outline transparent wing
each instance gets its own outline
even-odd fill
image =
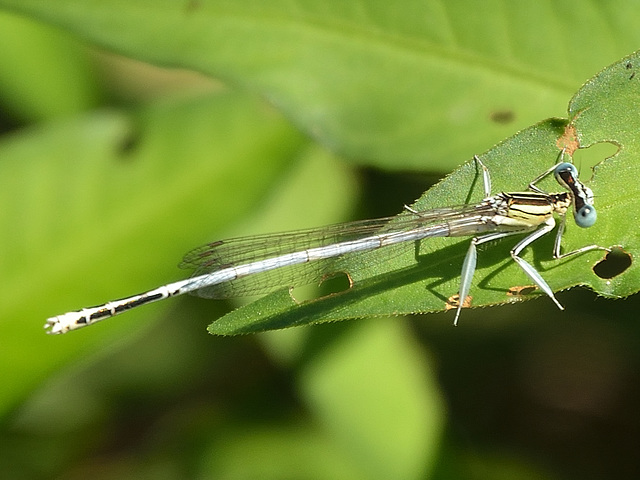
[[[397,216],[336,224],[318,228],[271,234],[237,238],[209,243],[188,252],[179,267],[194,269],[193,276],[200,276],[226,268],[272,258],[282,255],[388,233],[406,231],[418,228],[431,229],[444,224],[456,226],[462,220],[465,225],[475,223],[474,217],[493,212],[488,205],[481,204],[438,209],[413,213],[406,212]],[[289,287],[318,282],[344,270],[338,267],[338,260],[350,254],[346,254],[339,257],[321,259],[296,265],[287,266],[264,272],[257,273],[228,282],[202,288],[193,292],[194,295],[209,298],[225,298],[238,296],[264,294],[283,287]],[[391,254],[402,251],[406,246],[397,245],[384,248]],[[459,232],[462,235],[474,233]]]

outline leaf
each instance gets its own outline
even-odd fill
[[[605,245],[619,246],[635,260],[640,253],[640,245],[635,213],[640,195],[640,187],[637,180],[640,176],[640,167],[637,160],[640,156],[640,115],[640,50],[607,68],[590,80],[572,99],[569,108],[572,131],[580,148],[586,148],[599,142],[610,142],[619,147],[618,153],[595,168],[595,175],[592,184],[598,203],[598,237],[593,240]],[[595,290],[603,295],[620,297],[636,293],[640,284],[640,270],[634,265],[621,275],[608,279],[590,277],[588,284]]]
[[[440,444],[444,417],[442,403],[435,384],[434,373],[425,362],[426,353],[412,338],[407,324],[396,320],[382,319],[355,324],[327,348],[313,356],[301,376],[301,391],[311,410],[345,455],[349,456],[359,466],[364,478],[397,479],[427,478],[426,471],[431,469]]]
[[[0,0],[0,6],[59,25],[101,46],[150,62],[190,68],[216,76],[235,86],[256,92],[276,105],[303,130],[332,150],[366,163],[395,169],[428,168],[444,171],[516,131],[544,118],[562,114],[566,100],[584,79],[603,64],[635,48],[640,40],[640,33],[629,19],[637,18],[640,8],[636,3],[602,2],[589,6],[577,0],[556,2],[482,3],[460,0],[445,2],[418,0],[345,2],[338,0],[275,1],[235,0],[211,0],[160,2],[153,0],[55,0]]]
[[[634,221],[629,221],[628,213],[633,211],[631,202],[638,197],[637,182],[627,180],[640,177],[635,159],[640,154],[635,132],[639,131],[640,84],[634,73],[640,65],[638,52],[606,69],[591,80],[577,94],[570,103],[571,124],[566,120],[548,120],[524,130],[480,156],[491,172],[494,192],[525,189],[528,183],[555,163],[561,145],[574,130],[581,146],[586,147],[596,142],[611,141],[621,146],[621,152],[597,168],[593,188],[596,193],[599,221],[589,229],[581,229],[570,222],[563,238],[565,252],[593,244],[609,247],[620,245],[635,258],[639,246]],[[446,308],[447,299],[458,292],[460,269],[470,240],[455,238],[438,238],[421,241],[419,247],[407,244],[399,255],[391,255],[385,248],[345,259],[342,265],[353,281],[353,286],[340,294],[298,304],[285,289],[231,313],[209,325],[210,333],[227,335],[370,316],[433,312]],[[612,279],[600,279],[591,269],[604,256],[599,250],[558,261],[552,259],[552,234],[545,238],[526,250],[523,256],[536,267],[555,292],[577,285],[587,285],[604,296],[623,296],[638,291],[638,274],[635,267]],[[507,295],[532,283],[509,256],[509,249],[517,242],[505,240],[480,251],[478,267],[471,293],[474,306],[513,302],[523,297]],[[468,163],[426,193],[413,207],[419,210],[478,201],[482,197],[482,186],[473,163]],[[551,179],[540,185],[550,191],[561,189]]]
[[[337,447],[333,438],[324,434],[314,423],[308,424],[301,422],[291,424],[282,420],[276,425],[251,424],[249,429],[246,424],[212,437],[216,439],[203,455],[202,477],[211,478],[240,479],[258,478],[262,480],[279,480],[285,478],[324,480],[362,480],[371,478],[361,474],[342,450]],[[249,457],[253,461],[245,461]]]
[[[408,323],[395,320],[382,319],[344,325],[342,330],[324,328],[324,334],[331,336],[320,341],[316,352],[307,344],[304,352],[308,359],[294,368],[298,403],[303,404],[303,413],[293,414],[294,425],[281,415],[276,418],[277,424],[271,424],[271,417],[266,421],[248,424],[246,411],[242,411],[240,420],[230,428],[210,427],[212,444],[207,451],[205,465],[207,478],[289,478],[410,479],[427,478],[425,474],[432,468],[440,449],[444,423],[444,412],[428,353],[412,336]],[[252,416],[264,414],[265,402],[257,397],[252,395],[242,397],[258,408]],[[233,422],[233,408],[224,417],[225,422]],[[308,425],[304,418],[310,416],[313,420]],[[279,337],[294,332],[278,332]],[[313,329],[315,335],[323,329]]]
[[[211,324],[208,331],[215,334],[239,334],[313,323],[321,323],[369,316],[398,315],[443,310],[448,298],[457,293],[462,262],[468,248],[468,238],[435,238],[420,242],[419,249],[412,243],[398,247],[389,247],[358,255],[353,258],[346,256],[343,265],[354,283],[352,288],[338,294],[298,304],[287,289],[269,295],[224,316]],[[510,191],[526,189],[528,182],[513,186],[513,179],[523,177],[532,180],[555,163],[558,153],[556,142],[564,128],[564,121],[551,120],[525,130],[481,156],[491,172],[494,191]],[[479,251],[478,268],[471,294],[474,298],[473,305],[507,302],[506,292],[509,288],[527,281],[524,273],[511,260],[508,252],[515,242],[506,241]],[[474,165],[469,162],[431,189],[415,203],[414,208],[422,210],[477,201],[482,198],[482,186]],[[556,268],[548,272],[536,262],[534,263],[553,287],[553,279],[562,279],[564,275]],[[547,245],[546,255],[535,259],[551,260],[551,246]],[[544,263],[557,267],[557,261]],[[490,285],[484,285],[482,281],[490,281]]]
[[[7,207],[0,210],[2,290],[0,294],[2,333],[0,340],[0,362],[4,387],[0,396],[0,410],[6,409],[61,362],[97,350],[97,346],[113,343],[124,327],[130,333],[140,330],[144,323],[115,323],[98,335],[66,336],[54,341],[41,330],[44,320],[51,315],[162,283],[176,273],[175,266],[186,249],[210,239],[212,232],[228,225],[254,207],[307,144],[276,112],[238,94],[223,94],[148,107],[134,115],[113,111],[99,112],[43,126],[4,139],[0,146],[0,202]]]
[[[11,47],[0,49],[0,96],[4,107],[24,121],[41,121],[57,116],[69,116],[97,106],[100,96],[96,74],[91,68],[86,51],[77,40],[59,30],[16,15],[10,15],[0,11],[0,44]]]
[[[302,128],[334,149],[388,167],[412,168],[430,161],[454,162],[520,126],[554,113],[580,76],[622,45],[637,42],[638,29],[627,27],[637,7],[623,5],[598,7],[609,13],[605,23],[597,11],[568,0],[549,11],[535,4],[505,12],[504,23],[493,13],[478,17],[468,14],[468,2],[448,2],[445,11],[435,3],[360,4],[362,11],[343,3],[164,2],[0,0],[0,5],[63,26],[95,42],[141,58],[205,71],[269,98]],[[5,394],[0,400],[5,407],[61,361],[92,350],[98,341],[91,333],[46,344],[38,322],[26,336],[47,360],[22,350],[25,323],[71,307],[112,295],[115,280],[124,295],[164,280],[185,246],[209,240],[210,232],[256,204],[270,179],[298,152],[302,139],[279,119],[266,127],[260,122],[273,114],[247,105],[239,107],[232,100],[219,111],[206,101],[181,115],[162,104],[135,117],[107,111],[33,130],[2,145],[0,174],[3,209],[0,215],[3,234],[3,342]],[[412,251],[390,258],[366,257],[361,270],[355,270],[356,287],[347,293],[297,306],[286,291],[270,296],[221,320],[211,330],[218,333],[237,333],[370,315],[440,310],[457,288],[460,264],[466,250],[465,240],[433,240],[431,250],[421,248],[418,266]],[[555,160],[565,122],[548,121],[519,133],[483,156],[493,173],[494,190],[520,189]],[[632,164],[608,163],[598,169],[595,183],[602,220],[589,231],[568,228],[566,245],[623,243],[635,255],[631,226],[608,223],[599,237],[603,223],[627,220],[628,208],[616,210],[620,194],[630,190],[615,174],[622,172],[636,178]],[[540,242],[528,257],[556,290],[585,282],[612,296],[635,291],[635,268],[608,283],[591,274],[597,251],[559,263],[550,261],[551,239]],[[473,288],[475,305],[505,302],[505,290],[528,281],[508,259],[508,242],[481,251],[478,275]],[[465,166],[419,201],[421,208],[480,198],[476,170]],[[233,147],[207,150],[213,132],[229,132]],[[591,142],[580,121],[587,113],[571,117],[583,146]],[[515,113],[516,120],[507,125],[487,119],[494,113]],[[608,94],[596,82],[594,94],[583,101],[609,102]],[[572,30],[553,22],[571,12]],[[628,155],[614,158],[631,160],[633,140],[624,136]],[[223,197],[237,202],[230,208],[219,208]],[[162,247],[149,237],[150,232],[163,237]],[[454,12],[455,23],[439,21]],[[522,60],[534,45],[539,53]],[[210,162],[212,156],[229,160],[224,163]],[[483,28],[468,28],[479,18]],[[238,184],[250,190],[237,196]],[[262,161],[273,153],[276,163]],[[514,39],[504,43],[499,32]],[[497,35],[483,38],[488,28]],[[584,48],[564,50],[573,43]],[[216,177],[214,187],[205,180]]]

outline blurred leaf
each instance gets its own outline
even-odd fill
[[[551,4],[536,2],[519,3],[419,0],[344,2],[337,0],[276,1],[234,0],[201,0],[178,2],[99,0],[0,0],[0,5],[60,25],[100,45],[146,61],[195,69],[218,77],[267,98],[310,135],[332,149],[350,157],[389,168],[430,168],[448,171],[453,165],[539,119],[562,114],[567,98],[588,75],[607,62],[637,47],[640,34],[633,21],[640,13],[640,5],[632,2],[597,2],[588,6],[578,0],[563,0]]]
[[[371,477],[361,476],[357,468],[331,438],[314,426],[302,424],[284,425],[279,424],[271,427],[254,427],[248,430],[241,428],[216,436],[221,440],[214,444],[206,455],[201,470],[202,478],[222,478],[232,480],[278,480],[292,478],[303,480],[363,480]]]
[[[98,346],[113,343],[123,330],[137,331],[135,311],[129,318],[134,322],[113,323],[113,329],[80,336],[50,337],[43,334],[42,323],[51,315],[162,283],[176,273],[175,267],[185,249],[211,239],[210,235],[250,211],[301,150],[305,141],[276,112],[242,96],[227,94],[150,107],[133,116],[117,112],[101,112],[31,130],[5,139],[0,146],[0,204],[11,207],[0,210],[2,292],[0,302],[3,306],[0,363],[4,387],[0,396],[0,408],[7,408],[39,380],[64,361],[96,350]],[[145,315],[154,315],[152,306]]]
[[[377,321],[360,322],[329,347],[314,357],[303,373],[301,387],[304,396],[323,427],[335,441],[340,450],[359,466],[365,479],[423,479],[435,459],[444,421],[441,400],[432,373],[425,364],[425,353],[413,340],[403,321],[382,319]]]
[[[571,102],[572,123],[567,130],[567,138],[563,137],[568,124],[566,120],[548,120],[520,132],[481,156],[491,172],[494,192],[524,190],[529,182],[554,164],[561,144],[569,141],[573,127],[579,134],[580,144],[585,147],[597,141],[613,141],[622,147],[623,152],[599,167],[593,183],[600,211],[598,224],[587,230],[577,228],[571,221],[563,238],[565,251],[593,244],[605,246],[621,245],[634,257],[638,247],[634,223],[627,220],[633,200],[638,197],[636,182],[625,181],[640,176],[633,159],[640,155],[635,137],[640,128],[638,113],[640,87],[634,73],[640,64],[639,52],[608,68],[585,85]],[[314,301],[298,304],[287,291],[276,292],[213,323],[209,328],[213,334],[232,334],[369,316],[431,312],[445,309],[447,299],[458,292],[460,269],[470,240],[455,238],[436,238],[420,242],[419,249],[413,244],[397,247],[390,247],[352,256],[345,256],[337,270],[349,273],[354,285],[346,291]],[[602,295],[623,296],[638,291],[637,270],[633,268],[612,279],[599,278],[592,270],[596,262],[604,257],[600,250],[558,261],[551,257],[552,234],[538,242],[524,253],[555,291],[586,284]],[[515,243],[508,240],[479,252],[479,263],[471,293],[475,306],[512,302],[524,297],[507,295],[511,289],[530,285],[531,281],[511,259],[508,251]],[[478,180],[475,166],[471,163],[457,170],[416,202],[415,208],[419,210],[478,201],[482,196],[482,182]],[[549,191],[558,190],[558,185],[549,179],[541,185]]]
[[[3,104],[22,121],[36,122],[58,116],[75,114],[97,106],[100,95],[95,74],[92,70],[87,53],[77,40],[57,29],[31,21],[20,16],[0,12],[0,58],[0,96]]]

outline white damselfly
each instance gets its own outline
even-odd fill
[[[420,211],[404,206],[409,213],[403,216],[351,222],[314,229],[233,239],[210,243],[187,253],[181,265],[196,270],[191,278],[168,284],[137,295],[49,318],[44,326],[50,334],[60,334],[92,324],[142,305],[190,292],[204,298],[221,298],[266,293],[281,287],[293,287],[321,280],[341,271],[336,265],[336,259],[401,243],[415,242],[434,237],[474,236],[463,263],[459,291],[459,300],[454,320],[457,325],[462,306],[469,293],[476,266],[478,245],[513,235],[528,233],[510,252],[512,258],[536,285],[562,309],[551,288],[534,267],[520,256],[523,249],[555,228],[554,213],[560,218],[552,256],[557,259],[597,249],[610,250],[596,245],[589,245],[567,253],[560,252],[567,212],[571,207],[577,225],[584,228],[592,226],[596,220],[592,191],[579,180],[577,169],[571,163],[563,162],[563,150],[557,164],[532,181],[527,192],[503,193],[492,196],[489,171],[476,155],[475,160],[482,172],[485,198],[479,204]],[[546,193],[535,185],[551,173],[567,191],[560,193]]]

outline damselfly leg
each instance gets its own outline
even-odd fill
[[[533,230],[533,232],[516,244],[510,252],[512,258],[535,284],[542,291],[557,305],[560,310],[564,309],[555,296],[552,289],[536,269],[519,255],[525,248],[554,229],[556,225],[553,213],[559,214],[560,222],[554,243],[553,258],[558,259],[595,250],[603,250],[610,252],[609,248],[593,245],[585,246],[567,253],[560,253],[562,238],[566,223],[566,212],[572,204],[576,224],[584,228],[592,226],[596,219],[596,211],[593,205],[593,192],[579,180],[577,170],[573,164],[563,161],[565,151],[561,150],[558,163],[529,183],[529,189],[533,191],[533,196],[525,194],[510,194],[512,202],[507,206],[507,211],[502,216],[496,215],[491,221],[511,226],[514,230],[491,233],[473,238],[463,262],[459,292],[459,300],[453,324],[457,325],[461,310],[469,293],[477,262],[477,245],[501,239],[511,235],[520,234]],[[552,172],[558,182],[568,190],[568,197],[548,194],[535,185]],[[486,201],[492,201],[495,197],[490,197],[491,183],[488,169],[476,155],[475,160],[482,170]],[[540,202],[541,198],[547,202]]]

